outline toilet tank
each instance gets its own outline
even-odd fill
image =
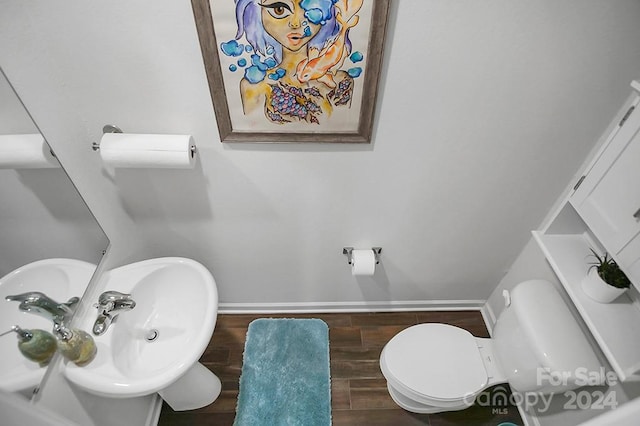
[[[558,393],[585,385],[602,384],[593,382],[599,377],[604,376],[602,366],[590,344],[556,288],[550,282],[543,280],[530,280],[518,284],[510,293],[510,301],[497,319],[493,335],[495,356],[501,369],[513,390],[520,392],[535,391],[545,393]]]

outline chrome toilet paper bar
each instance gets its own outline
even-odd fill
[[[344,247],[343,250],[343,254],[347,256],[348,260],[348,264],[352,265],[353,258],[352,254],[354,249],[353,247]],[[380,264],[380,259],[382,248],[380,247],[372,247],[371,249],[374,253],[375,258],[376,260],[376,264]]]

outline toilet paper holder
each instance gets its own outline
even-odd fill
[[[117,126],[108,124],[104,126],[103,127],[103,134],[110,133],[123,133],[123,131]],[[100,143],[98,142],[93,142],[91,147],[94,151],[98,151],[100,148]]]
[[[123,132],[118,126],[110,124],[106,124],[108,125],[103,126],[103,134],[110,133],[123,133]],[[190,149],[190,153],[192,158],[195,156],[196,152],[197,149],[195,145],[191,145],[189,149]],[[100,148],[100,143],[98,142],[93,142],[91,146],[94,151],[98,151]]]
[[[343,250],[343,254],[347,256],[348,260],[348,264],[352,264],[353,259],[352,254],[352,253],[354,249],[353,247],[344,247]],[[375,258],[376,260],[376,264],[380,264],[380,259],[382,248],[380,247],[372,247],[371,249],[374,253]]]

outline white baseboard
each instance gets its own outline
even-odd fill
[[[292,314],[301,313],[337,313],[360,312],[395,312],[418,311],[430,311],[441,310],[445,311],[468,310],[482,310],[486,301],[482,300],[426,300],[422,301],[386,301],[364,302],[317,302],[285,303],[219,303],[218,314],[277,314],[288,313]]]

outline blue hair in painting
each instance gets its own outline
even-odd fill
[[[272,37],[265,31],[262,24],[260,7],[257,0],[236,0],[236,18],[238,29],[235,39],[238,40],[242,37],[243,33],[246,34],[246,38],[256,52],[258,52],[265,56],[273,55],[277,63],[281,62],[282,54],[282,46]]]
[[[234,39],[221,44],[221,49],[224,54],[235,57],[245,52],[255,51],[251,56],[251,66],[245,70],[245,76],[250,82],[255,83],[262,81],[267,74],[267,70],[277,67],[282,59],[282,45],[266,32],[262,24],[260,0],[235,0],[236,6],[235,13],[238,30]],[[310,22],[321,25],[319,32],[309,42],[309,47],[321,50],[327,42],[339,32],[339,27],[335,18],[335,4],[338,0],[300,0],[300,7],[305,10],[305,16]],[[282,78],[284,70],[279,69],[270,74],[270,78],[275,79]],[[251,47],[237,43],[244,36]],[[350,51],[351,44],[347,36],[346,43]],[[232,71],[238,68],[234,65]]]

